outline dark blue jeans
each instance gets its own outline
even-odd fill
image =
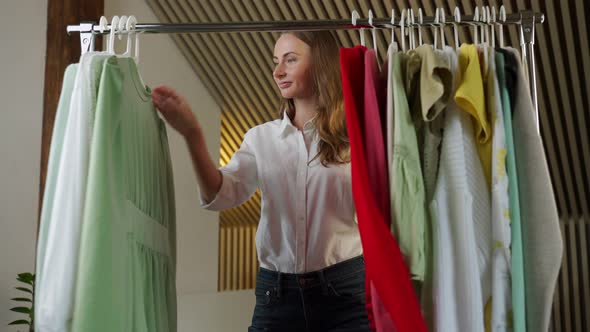
[[[256,304],[249,332],[361,332],[370,331],[365,305],[365,270],[363,256],[355,258],[339,263],[318,271],[301,274],[280,273],[261,268],[258,272],[255,292],[256,298]]]

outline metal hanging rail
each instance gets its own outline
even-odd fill
[[[399,16],[394,20],[399,23],[391,24],[391,18],[379,19],[373,19],[373,23],[371,26],[368,20],[359,19],[354,26],[349,19],[329,20],[288,21],[246,22],[216,23],[190,23],[168,24],[137,24],[135,29],[137,32],[152,33],[196,33],[219,32],[266,32],[293,31],[306,31],[329,30],[385,28],[400,27],[399,20]],[[519,13],[506,15],[506,21],[497,21],[496,24],[526,24],[530,21],[540,23],[544,22],[544,15],[541,13],[533,13],[529,11],[524,11]],[[100,31],[100,26],[92,22],[78,25],[67,25],[67,33],[75,32],[99,34],[107,34],[110,30],[111,25],[108,25],[106,30]],[[480,21],[475,21],[473,15],[462,15],[459,24],[485,24]],[[431,26],[436,24],[433,16],[424,16],[422,24],[418,23],[410,24],[414,26],[425,25]],[[449,15],[444,24],[449,25],[456,23],[453,16]]]
[[[140,33],[200,33],[223,32],[273,32],[296,31],[340,30],[353,29],[390,29],[396,27],[401,27],[399,17],[395,17],[393,25],[391,17],[382,19],[373,19],[371,25],[368,19],[358,19],[355,26],[349,19],[327,20],[292,21],[242,22],[214,23],[184,23],[164,24],[158,23],[136,24],[134,31]],[[530,89],[537,120],[537,127],[540,131],[539,123],[534,54],[534,35],[535,25],[544,22],[544,14],[530,11],[522,11],[518,13],[507,14],[505,20],[498,20],[491,24],[514,25],[520,25],[521,49],[523,60],[527,61],[527,66]],[[110,24],[102,28],[95,22],[83,22],[78,25],[67,25],[67,33],[76,32],[80,33],[82,53],[87,52],[94,43],[94,36],[110,33],[111,26]],[[409,23],[405,26],[435,26],[459,24],[464,25],[486,25],[487,23],[474,19],[474,15],[461,15],[460,22],[456,22],[454,16],[448,15],[443,23],[436,23],[434,16],[424,16],[421,23]]]

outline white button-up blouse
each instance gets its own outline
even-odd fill
[[[220,168],[223,178],[221,188],[212,201],[208,203],[201,198],[201,205],[208,210],[221,210],[237,206],[251,197],[259,186],[262,194],[261,216],[256,235],[257,253],[261,268],[288,273],[301,273],[315,271],[362,254],[362,250],[352,193],[350,164],[322,166],[319,157],[310,162],[315,157],[318,147],[318,136],[311,121],[307,122],[301,132],[294,126],[285,111],[284,119],[271,121],[250,129],[246,134],[239,150],[235,152],[228,164]]]

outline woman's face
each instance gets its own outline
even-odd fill
[[[280,90],[282,97],[287,99],[298,98],[310,98],[313,94],[313,83],[311,77],[311,50],[310,46],[292,34],[287,33],[282,35],[277,41],[275,45],[273,60],[275,64],[275,69],[273,72],[274,79]]]

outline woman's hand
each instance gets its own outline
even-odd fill
[[[185,98],[177,93],[174,89],[166,86],[160,86],[155,88],[152,92],[153,103],[168,123],[184,137],[188,147],[201,191],[202,197],[208,202],[212,200],[216,195],[220,188],[222,183],[222,175],[208,153],[207,146],[200,125]]]
[[[186,99],[172,88],[167,86],[160,86],[153,89],[152,94],[153,103],[168,123],[183,136],[187,139],[195,135],[200,129],[200,125],[192,111]]]

